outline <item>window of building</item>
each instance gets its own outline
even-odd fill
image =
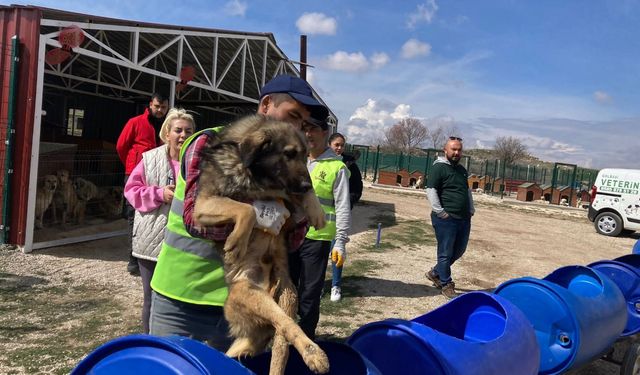
[[[84,110],[75,108],[69,108],[68,112],[67,127],[67,135],[81,137],[83,132]]]

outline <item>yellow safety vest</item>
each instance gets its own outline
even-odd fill
[[[224,280],[224,273],[222,261],[213,241],[192,237],[187,231],[183,221],[184,202],[186,182],[183,173],[185,166],[182,159],[186,149],[196,138],[206,132],[217,131],[221,128],[213,128],[197,132],[185,141],[181,149],[180,156],[181,165],[170,210],[164,239],[151,282],[151,287],[158,293],[170,298],[188,303],[204,305],[223,306],[228,296],[228,289]]]
[[[336,233],[336,220],[335,203],[333,193],[333,187],[339,171],[344,168],[346,169],[346,165],[342,161],[334,159],[318,160],[316,165],[310,175],[314,191],[319,200],[322,207],[325,213],[326,225],[323,229],[317,230],[312,226],[307,233],[306,238],[313,240],[331,241],[334,240]]]

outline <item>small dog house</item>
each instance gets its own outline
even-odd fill
[[[379,170],[378,183],[381,184],[395,186],[409,187],[413,187],[421,181],[424,181],[423,173],[418,171],[414,171],[410,173],[407,169],[402,169],[398,171],[388,170]]]
[[[553,189],[553,194],[552,198],[551,203],[558,204],[562,204],[570,206],[575,207],[577,200],[577,192],[572,190],[570,186],[563,185],[565,186],[559,186]]]
[[[537,200],[539,200],[542,195],[542,190],[539,185],[533,182],[525,182],[527,183],[520,184],[517,188],[517,195],[516,199],[520,201],[531,202]]]
[[[551,202],[551,194],[552,186],[549,184],[542,184],[540,185],[542,197],[545,201],[550,202]]]
[[[477,174],[470,174],[468,178],[468,183],[469,187],[472,191],[476,191],[479,189],[485,190],[486,179],[485,176],[475,175]]]

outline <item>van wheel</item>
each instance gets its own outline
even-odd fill
[[[598,215],[595,220],[594,223],[596,231],[601,234],[607,236],[618,236],[622,232],[623,228],[621,218],[617,214],[610,212],[605,212]]]

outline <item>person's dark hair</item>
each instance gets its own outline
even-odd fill
[[[162,103],[166,101],[168,101],[168,97],[160,93],[156,93],[158,92],[152,94],[150,101],[153,101],[154,99],[158,100],[158,102]]]
[[[342,138],[346,143],[346,139],[345,136],[340,133],[336,132],[337,133],[334,133],[329,137],[328,142],[330,145],[335,139],[339,138]]]

